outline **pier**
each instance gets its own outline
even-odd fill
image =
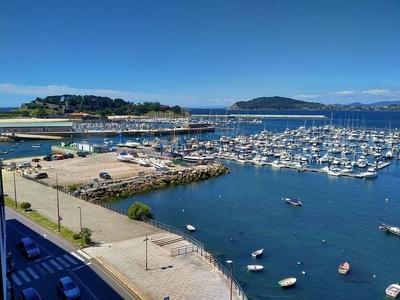
[[[230,118],[237,118],[266,119],[328,119],[328,117],[324,115],[281,115],[259,114],[236,114],[216,115],[195,114],[191,116],[193,117],[210,118],[219,118],[223,117]]]

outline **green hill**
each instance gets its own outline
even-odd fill
[[[326,106],[324,104],[318,103],[309,102],[282,97],[275,96],[273,97],[263,97],[255,98],[251,100],[247,101],[243,101],[237,102],[227,109],[236,110],[244,109],[257,110],[265,109],[268,110],[289,110],[294,109],[298,110],[317,109],[322,109]]]

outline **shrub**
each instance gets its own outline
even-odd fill
[[[128,211],[127,216],[132,219],[136,220],[140,220],[144,217],[151,219],[154,219],[154,217],[151,213],[151,208],[146,205],[140,202],[136,202],[132,204]]]
[[[20,205],[22,209],[26,210],[25,211],[31,208],[31,203],[27,202],[22,202]]]
[[[80,239],[80,234],[79,233],[75,233],[73,236],[73,239],[76,240]]]

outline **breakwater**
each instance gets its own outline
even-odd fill
[[[134,177],[111,181],[99,182],[95,182],[77,187],[73,194],[73,196],[90,201],[127,197],[135,194],[144,192],[173,185],[185,184],[203,180],[229,173],[229,169],[223,164],[219,162],[215,162],[205,165],[200,165],[196,166],[184,167],[174,170],[168,170],[147,175],[138,175]]]

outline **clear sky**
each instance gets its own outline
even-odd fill
[[[150,102],[188,107],[227,107],[238,101],[244,101],[263,96],[283,96],[301,100],[331,104],[336,103],[347,104],[353,102],[369,103],[390,100],[400,100],[400,0],[202,0],[198,1],[178,0],[136,0],[87,0],[83,1],[47,0],[34,1],[4,0],[0,4],[0,107],[19,106],[38,97],[67,94],[107,96],[137,103]]]

